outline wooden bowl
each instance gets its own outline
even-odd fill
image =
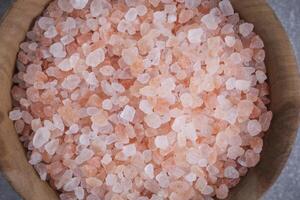
[[[236,188],[231,190],[229,199],[234,199],[238,200],[243,199],[252,200],[259,199],[263,194],[275,181],[287,161],[295,139],[299,121],[300,97],[299,89],[300,87],[300,82],[298,70],[292,48],[289,42],[288,38],[279,21],[271,9],[264,0],[232,0],[233,5],[242,18],[255,25],[255,31],[264,39],[267,58],[266,62],[271,90],[271,109],[275,115],[270,129],[264,140],[264,146],[260,163],[247,174]],[[4,18],[0,27],[0,128],[0,168],[12,186],[25,200],[53,200],[58,198],[54,190],[52,190],[46,182],[41,181],[31,165],[27,161],[24,150],[14,129],[13,123],[8,118],[8,113],[11,109],[11,100],[10,91],[12,83],[12,75],[14,71],[16,58],[20,42],[25,39],[25,35],[35,17],[39,15],[50,0],[17,0]]]

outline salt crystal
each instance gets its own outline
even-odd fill
[[[39,27],[44,30],[47,30],[49,27],[54,25],[55,23],[54,19],[49,17],[44,17],[44,16],[40,18],[39,17],[38,23]]]
[[[45,149],[49,155],[54,155],[59,146],[59,141],[58,139],[54,139],[52,140],[45,145]]]
[[[229,16],[234,14],[234,10],[229,0],[222,0],[219,4],[220,9],[224,15],[225,16]]]
[[[228,195],[229,190],[227,185],[223,184],[221,184],[216,190],[216,197],[219,199],[226,199]]]
[[[181,105],[182,103],[183,107],[192,107],[193,105],[193,98],[191,94],[187,93],[183,93],[180,97]]]
[[[139,92],[140,94],[147,97],[152,97],[156,95],[156,89],[154,87],[150,86],[146,86],[142,88],[139,90]]]
[[[44,36],[47,38],[51,39],[55,37],[55,35],[56,37],[58,33],[55,27],[56,26],[49,26],[49,27],[45,33],[44,31]]]
[[[116,82],[112,82],[111,87],[112,85],[113,90],[119,93],[121,93],[125,92],[125,89],[123,85],[121,84]]]
[[[86,134],[81,134],[79,138],[79,144],[86,146],[88,146],[90,144],[90,140],[88,135]]]
[[[14,110],[9,113],[9,117],[10,119],[15,121],[21,119],[22,117],[22,112],[19,110]]]
[[[78,86],[81,81],[79,76],[77,75],[72,75],[74,74],[67,76],[64,80],[61,85],[64,89],[73,90],[78,87]]]
[[[74,189],[74,191],[76,198],[80,200],[84,199],[84,195],[85,193],[83,188],[82,187],[78,187]]]
[[[69,1],[70,0],[58,0],[58,5],[60,9],[64,11],[69,13],[73,11],[73,8]]]
[[[69,179],[65,185],[63,187],[64,190],[69,192],[74,190],[79,184],[80,183],[80,179],[79,177],[75,177],[70,179]]]
[[[152,164],[147,164],[144,169],[146,175],[151,179],[155,178],[154,177],[154,168]]]
[[[226,36],[225,38],[225,42],[228,47],[233,47],[235,45],[236,41],[235,37],[233,36]]]
[[[146,6],[144,5],[137,5],[136,10],[137,10],[137,14],[140,16],[144,16],[147,12],[148,11]]]
[[[123,58],[125,63],[129,65],[132,65],[135,61],[137,59],[138,53],[138,48],[136,47],[131,47],[133,48],[123,49],[122,52],[122,58]]]
[[[250,89],[251,82],[250,81],[242,80],[236,80],[235,83],[235,87],[237,90],[246,91]]]
[[[240,54],[235,52],[236,53],[232,53],[230,56],[230,58],[229,58],[232,63],[236,64],[240,64],[242,61],[241,55]]]
[[[135,144],[128,144],[130,145],[123,146],[123,150],[122,151],[123,153],[126,157],[133,156],[136,154],[136,148]]]
[[[191,29],[188,31],[188,35],[187,37],[190,43],[200,43],[202,40],[202,36],[204,32],[202,28],[197,28],[195,29]]]
[[[42,127],[38,129],[34,135],[33,140],[33,145],[35,148],[39,148],[43,146],[46,142],[47,143],[50,138],[51,134],[49,130],[44,127]]]
[[[256,120],[250,120],[247,125],[247,129],[248,133],[252,136],[255,136],[259,134],[262,130],[261,124]]]
[[[146,114],[151,114],[153,111],[153,107],[149,102],[148,100],[141,100],[139,104],[139,109],[142,111]]]
[[[87,6],[88,0],[70,0],[70,4],[72,5],[74,9],[81,9],[85,8],[86,4]]]
[[[227,157],[234,160],[238,158],[236,157],[238,157],[244,154],[244,149],[238,146],[232,146],[228,148],[228,150]]]
[[[62,37],[61,36],[60,40],[63,45],[67,45],[71,43],[75,40],[71,35],[66,35]]]
[[[103,183],[101,180],[95,177],[90,177],[85,180],[87,185],[89,185],[91,187],[100,187]]]
[[[259,117],[259,121],[261,125],[262,129],[262,131],[267,131],[269,129],[270,125],[273,115],[271,111],[269,111],[264,113]]]
[[[109,99],[105,99],[102,103],[102,108],[105,110],[111,110],[113,106],[112,103],[113,102]]]
[[[102,159],[101,162],[102,164],[107,165],[112,161],[111,155],[107,154],[105,154]]]
[[[60,42],[59,42],[52,44],[49,49],[49,51],[54,57],[59,58],[64,58],[66,56],[66,52],[64,51],[63,46]]]
[[[228,168],[227,166],[224,170],[224,176],[227,178],[235,179],[239,178],[239,173],[234,167],[230,166]]]
[[[145,116],[144,118],[144,122],[150,127],[156,129],[160,127],[161,125],[161,119],[159,115],[155,113],[151,113],[151,114]]]
[[[150,79],[151,78],[149,74],[147,73],[142,73],[144,74],[139,74],[137,78],[137,79],[140,83],[144,84],[148,83],[148,82]]]
[[[206,14],[208,15],[204,15],[201,19],[201,21],[205,24],[208,29],[212,30],[216,30],[218,28],[218,24],[214,16],[210,14]]]
[[[135,20],[136,20],[138,13],[137,14],[137,9],[135,8],[130,8],[127,12],[124,17],[126,20],[126,21],[130,21],[131,22]]]
[[[184,179],[189,182],[192,183],[197,179],[196,173],[195,175],[193,172],[191,172],[185,176]]]
[[[264,46],[264,44],[262,40],[259,36],[254,36],[252,39],[250,44],[250,48],[256,49],[263,48]]]
[[[264,83],[267,78],[266,74],[262,71],[258,70],[255,72],[255,73],[257,81],[261,84]]]
[[[35,165],[41,162],[42,160],[42,155],[38,152],[32,152],[32,154],[31,154],[29,162],[31,165]]]
[[[134,107],[132,107],[128,105],[127,104],[121,113],[120,112],[120,117],[125,120],[131,122],[133,121],[135,114],[136,111],[135,111]]]
[[[110,174],[107,174],[106,179],[105,178],[106,185],[111,186],[112,186],[116,183],[117,179],[116,175],[112,174],[108,173]]]
[[[71,64],[69,59],[67,58],[63,60],[58,64],[58,68],[63,71],[70,71],[73,67]]]
[[[88,149],[84,148],[86,149],[81,150],[79,154],[75,159],[76,164],[80,165],[81,164],[90,159],[93,157],[94,153],[92,150]]]
[[[166,135],[160,135],[162,136],[158,136],[156,137],[154,142],[155,142],[156,147],[161,149],[164,150],[168,148],[169,147],[169,143],[168,138]]]
[[[102,48],[98,48],[100,49],[97,49],[91,52],[86,58],[86,63],[87,65],[92,67],[96,67],[104,61],[105,57],[105,53],[103,49]]]
[[[112,76],[114,74],[115,70],[112,66],[108,65],[106,65],[102,67],[99,69],[99,71],[103,76]]]
[[[169,186],[170,182],[168,175],[164,172],[163,171],[161,172],[157,175],[155,179],[157,180],[160,186],[160,187],[165,188],[167,188]]]
[[[254,25],[249,23],[244,23],[239,26],[239,30],[240,34],[244,37],[246,37],[253,31],[254,27]]]
[[[187,9],[192,9],[196,8],[201,4],[201,0],[185,0],[185,7],[189,8]]]

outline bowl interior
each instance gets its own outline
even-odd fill
[[[264,139],[264,146],[260,163],[247,174],[238,185],[230,193],[229,199],[234,199],[238,200],[243,199],[252,200],[259,199],[266,190],[273,184],[280,173],[288,157],[294,142],[299,122],[300,100],[300,94],[298,89],[300,86],[300,80],[294,54],[288,39],[279,21],[271,9],[264,0],[252,0],[250,1],[232,0],[235,10],[240,14],[241,18],[255,25],[255,30],[263,39],[265,43],[266,56],[266,63],[271,91],[271,106],[274,116],[270,129]],[[19,44],[25,37],[25,35],[35,17],[39,15],[50,0],[24,0],[15,2],[0,26],[0,109],[0,168],[16,191],[25,199],[30,200],[39,200],[41,196],[46,200],[58,199],[56,193],[50,188],[48,184],[40,180],[38,176],[32,167],[27,161],[25,152],[19,140],[12,123],[8,118],[7,114],[11,108],[11,101],[10,92],[12,75],[14,70],[15,62]]]

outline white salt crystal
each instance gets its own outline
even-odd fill
[[[81,81],[79,76],[75,74],[70,74],[72,75],[67,76],[64,80],[61,85],[64,89],[73,90],[78,87],[78,86]]]
[[[52,119],[55,127],[60,130],[63,131],[64,129],[64,124],[62,119],[60,115],[56,114],[54,114]]]
[[[54,25],[55,23],[54,19],[49,17],[41,17],[40,19],[39,17],[38,23],[39,27],[44,30],[47,30],[49,27]]]
[[[227,90],[231,90],[235,89],[236,79],[233,77],[229,78],[225,83],[226,87]]]
[[[51,134],[49,130],[47,128],[43,127],[42,127],[38,129],[34,135],[33,140],[33,145],[35,148],[39,148],[43,146],[50,138]]]
[[[185,0],[185,7],[190,8],[188,9],[193,9],[198,7],[201,3],[201,0]]]
[[[198,163],[198,162],[201,158],[199,151],[193,148],[192,148],[188,150],[186,154],[186,160],[189,164],[193,165]]]
[[[49,155],[54,155],[56,151],[59,146],[59,141],[58,139],[54,139],[52,140],[45,145],[45,149]]]
[[[99,48],[95,50],[89,54],[86,58],[86,63],[87,65],[92,67],[96,67],[104,61],[105,57],[105,53],[103,49],[101,48]]]
[[[186,120],[186,116],[183,115],[181,116],[176,117],[171,127],[173,131],[174,130],[176,132],[181,132],[184,127],[185,122]]]
[[[156,147],[161,149],[164,150],[168,148],[169,147],[169,143],[168,138],[166,135],[160,135],[162,136],[157,136],[155,139],[155,143]]]
[[[34,153],[33,151],[30,157],[29,163],[32,165],[35,165],[41,162],[42,160],[42,155],[38,152],[34,151]]]
[[[122,193],[123,189],[121,188],[123,188],[121,184],[118,182],[117,182],[113,185],[112,190],[112,192],[117,193]]]
[[[130,8],[127,12],[124,17],[126,21],[128,21],[132,22],[136,20],[138,13],[137,14],[137,9],[133,7],[134,8]]]
[[[151,113],[151,114],[145,116],[144,118],[144,122],[150,127],[156,129],[160,127],[161,125],[161,119],[159,115],[155,113]]]
[[[117,82],[112,82],[111,85],[114,91],[119,92],[117,93],[121,93],[125,92],[125,89],[123,85]]]
[[[72,134],[77,133],[79,131],[79,127],[78,124],[72,124],[69,128],[69,132]]]
[[[144,5],[139,5],[136,7],[137,13],[139,16],[144,16],[147,12],[147,7]]]
[[[69,59],[67,58],[63,60],[58,64],[58,68],[63,71],[69,71],[73,68],[71,64]]]
[[[188,35],[187,37],[190,43],[199,43],[203,40],[201,39],[204,32],[202,28],[194,28],[196,29],[191,29],[188,31]]]
[[[155,178],[154,177],[154,168],[152,164],[147,164],[144,169],[146,175],[151,179]]]
[[[87,4],[89,0],[70,0],[70,4],[72,5],[74,9],[83,9]]]
[[[229,16],[234,14],[234,10],[229,0],[223,0],[219,3],[219,7],[220,9],[224,15],[225,16]]]
[[[250,81],[244,80],[236,80],[235,83],[235,87],[237,90],[246,91],[250,89],[251,83]]]
[[[185,124],[185,125],[182,131],[182,132],[185,136],[186,138],[192,140],[190,141],[195,141],[197,138],[196,131],[193,123],[192,122]]]
[[[109,99],[105,99],[102,103],[102,108],[105,110],[111,110],[113,106],[112,103],[113,102]]]
[[[255,72],[255,75],[257,80],[260,84],[264,83],[267,78],[266,74],[262,71],[258,70]]]
[[[218,23],[215,18],[214,16],[209,13],[210,14],[204,15],[201,19],[201,21],[205,24],[208,29],[212,30],[216,30],[218,27]]]
[[[74,190],[74,191],[76,198],[80,200],[84,199],[84,193],[85,193],[83,188],[81,187],[76,187]]]
[[[63,46],[60,42],[55,42],[57,43],[52,44],[49,49],[49,52],[54,56],[52,57],[59,58],[64,58],[66,56],[66,52],[64,51]]]
[[[192,172],[191,172],[185,176],[184,179],[189,182],[191,183],[195,181],[197,178],[196,174]]]
[[[73,8],[69,1],[70,0],[58,0],[58,5],[60,9],[64,11],[69,13],[73,11]]]
[[[234,160],[238,158],[236,157],[238,157],[244,154],[245,150],[244,152],[244,149],[239,146],[232,146],[228,148],[227,153],[227,157]]]
[[[90,140],[89,135],[85,134],[81,134],[79,138],[79,144],[87,146],[90,144]]]
[[[94,156],[94,152],[92,150],[88,149],[84,148],[86,149],[81,150],[79,154],[75,159],[76,164],[80,165],[81,164],[90,159]]]
[[[142,73],[144,74],[140,74],[137,76],[137,80],[141,83],[144,84],[148,83],[148,82],[150,79],[151,78],[149,74],[147,73]]]
[[[248,133],[252,136],[256,136],[256,135],[260,134],[261,130],[262,132],[262,127],[260,123],[256,120],[250,120],[247,125],[247,129]]]
[[[112,161],[111,155],[107,154],[105,154],[102,159],[101,162],[102,164],[107,165]]]
[[[231,54],[229,58],[232,63],[236,64],[240,64],[242,62],[242,58],[240,54],[240,53],[235,52]]]
[[[124,49],[122,51],[122,57],[124,61],[127,65],[132,65],[135,61],[138,55],[138,48],[136,47],[130,47],[132,48]]]
[[[9,117],[10,119],[15,121],[21,119],[22,117],[22,112],[19,110],[14,110],[9,113]]]
[[[111,173],[107,174],[106,179],[105,178],[106,185],[111,186],[113,186],[117,181],[117,176],[113,174],[109,174]]]
[[[225,42],[228,47],[233,47],[235,45],[236,41],[235,37],[233,36],[226,36],[225,38]]]
[[[64,186],[63,189],[68,192],[72,191],[78,186],[80,182],[80,178],[79,177],[76,177],[69,179]]]
[[[128,105],[127,104],[121,113],[120,112],[120,117],[125,120],[131,122],[133,121],[135,115],[135,111],[134,107],[132,107]]]
[[[164,172],[163,171],[161,172],[156,176],[156,180],[157,180],[160,186],[160,187],[165,188],[167,188],[169,186],[170,182],[168,175]]]
[[[183,107],[192,107],[193,105],[193,98],[191,94],[189,93],[184,93],[180,96],[180,100]]]
[[[216,192],[216,197],[219,199],[226,199],[228,195],[229,190],[227,185],[223,184],[222,184],[218,187],[220,188],[217,188],[215,192]]]
[[[154,97],[156,94],[156,88],[155,88],[151,86],[146,86],[142,88],[139,90],[139,92],[140,94],[147,97]]]
[[[139,104],[139,109],[142,111],[147,114],[151,114],[153,111],[153,107],[149,102],[148,100],[141,100]]]
[[[123,151],[123,153],[126,157],[133,156],[136,154],[136,148],[135,144],[128,144],[130,145],[123,146],[122,153]]]
[[[168,78],[161,80],[161,85],[163,89],[163,90],[170,91],[174,90],[176,86],[175,81],[173,78]]]
[[[44,36],[47,38],[52,39],[53,38],[58,34],[56,29],[55,26],[49,26],[49,27],[45,33],[44,31]]]
[[[74,37],[73,37],[70,35],[66,35],[62,37],[61,36],[60,40],[63,45],[67,45],[71,43],[75,40]]]
[[[227,166],[224,170],[224,175],[227,179],[228,178],[234,179],[239,178],[239,173],[234,167],[230,166],[228,168]]]
[[[246,37],[253,31],[254,27],[254,25],[250,23],[244,23],[239,26],[239,30],[240,34],[244,37]]]
[[[114,74],[115,70],[111,65],[106,65],[102,67],[99,69],[99,72],[104,76],[112,76]]]

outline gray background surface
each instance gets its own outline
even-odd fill
[[[300,199],[300,135],[297,140],[292,153],[281,175],[277,181],[269,191],[265,195],[263,199],[266,200],[296,200]],[[290,38],[290,39],[295,51],[295,53],[298,59],[298,63],[300,63],[300,0],[268,0],[269,3],[274,10],[278,17],[281,21]],[[11,188],[8,184],[3,177],[0,171],[0,200],[21,200],[18,196]],[[7,8],[14,0],[0,0],[0,17],[4,14]]]

